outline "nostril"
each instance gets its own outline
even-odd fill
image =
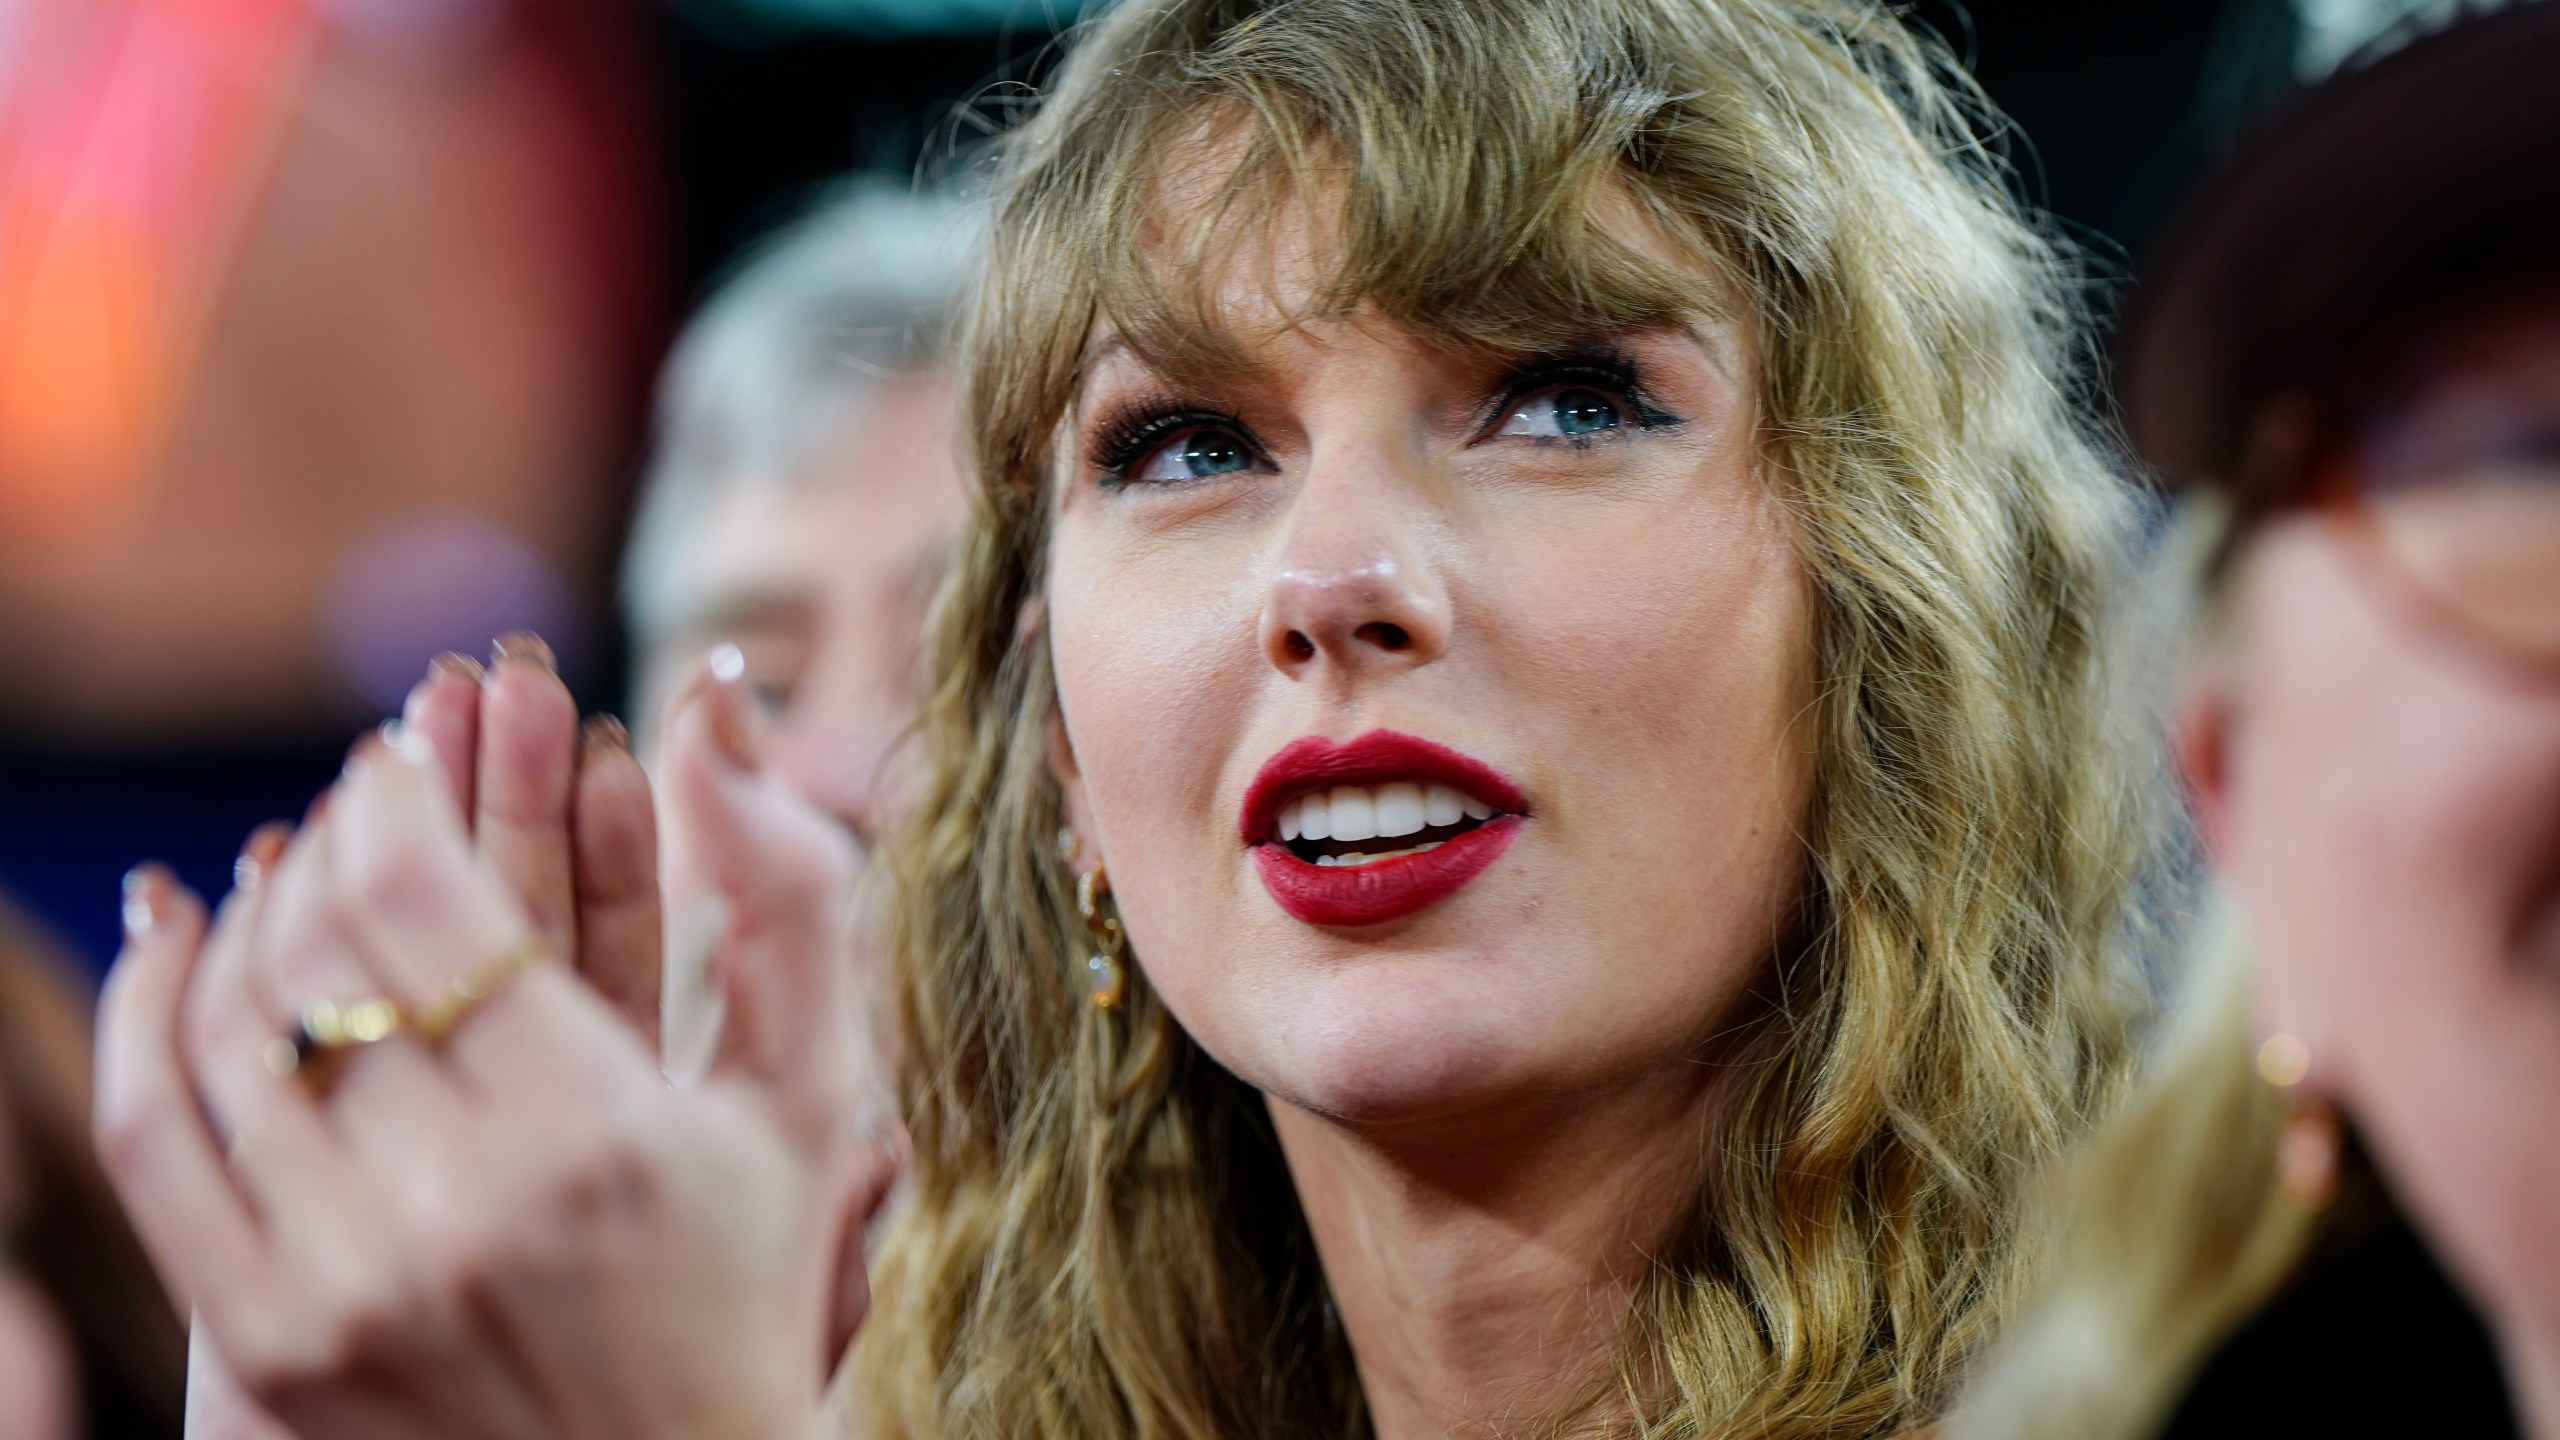
[[[1314,658],[1317,649],[1312,640],[1301,631],[1291,630],[1286,637],[1284,643],[1289,655],[1295,660],[1302,662]]]
[[[1389,622],[1370,622],[1357,628],[1355,636],[1390,652],[1398,652],[1410,646],[1412,642],[1410,635],[1403,627]]]

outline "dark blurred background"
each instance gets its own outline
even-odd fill
[[[0,883],[98,966],[113,952],[118,876],[142,857],[164,857],[201,890],[222,889],[236,843],[259,820],[294,814],[334,772],[349,737],[388,711],[433,655],[523,625],[548,635],[591,708],[618,705],[623,667],[609,599],[655,364],[673,325],[741,246],[844,171],[930,168],[973,134],[954,107],[996,81],[1029,81],[1072,0],[227,0],[0,0],[0,674]],[[1978,0],[1962,8],[1932,0],[1914,13],[1949,37],[2018,126],[2010,151],[2026,183],[2112,276],[2123,275],[2214,143],[2208,54],[2239,43],[2215,0]]]

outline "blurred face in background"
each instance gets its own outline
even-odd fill
[[[806,799],[846,826],[868,850],[898,817],[911,776],[908,739],[918,712],[923,620],[966,512],[951,421],[954,397],[948,376],[931,372],[882,384],[852,409],[838,440],[791,477],[741,477],[707,501],[677,563],[675,622],[645,644],[641,665],[644,718],[656,714],[713,646],[738,645],[750,687],[767,708],[778,769]]]
[[[2301,1037],[2313,1058],[2309,1084],[2351,1115],[2400,1197],[2507,1335],[2560,1335],[2560,1052],[2560,284],[2535,282],[2436,313],[2378,347],[2371,380],[2308,448],[2307,501],[2266,523],[2237,558],[2228,638],[2188,736],[2216,858],[2236,894],[2261,969],[2265,1028]]]

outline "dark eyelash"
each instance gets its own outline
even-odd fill
[[[1659,409],[1646,392],[1637,360],[1623,345],[1608,343],[1577,347],[1531,361],[1512,373],[1484,422],[1487,427],[1501,423],[1530,394],[1576,380],[1621,397],[1632,407],[1639,425],[1647,428],[1678,423],[1678,417]]]
[[[1088,453],[1088,463],[1110,481],[1125,481],[1128,469],[1166,439],[1184,429],[1200,426],[1222,426],[1235,430],[1240,438],[1247,438],[1243,421],[1233,413],[1165,397],[1147,397],[1122,404],[1107,414],[1094,433]]]

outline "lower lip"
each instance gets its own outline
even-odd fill
[[[1301,860],[1280,843],[1262,843],[1251,850],[1265,889],[1287,914],[1310,925],[1348,928],[1380,925],[1414,915],[1452,896],[1498,859],[1518,835],[1522,817],[1506,814],[1425,852],[1356,866],[1320,866]]]

